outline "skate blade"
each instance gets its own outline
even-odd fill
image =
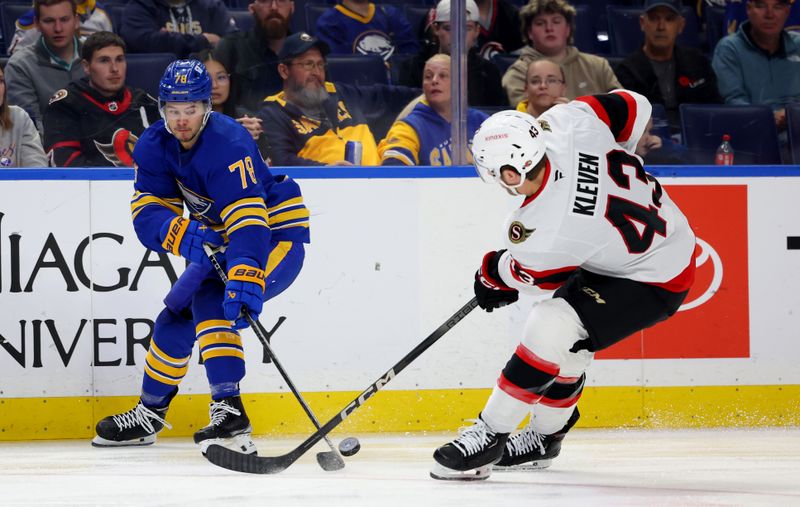
[[[500,472],[529,471],[547,469],[551,464],[553,459],[547,459],[543,460],[536,460],[515,465],[505,466],[493,465],[493,471]]]
[[[214,439],[208,439],[199,443],[202,455],[205,455],[209,446],[214,445],[218,445],[242,454],[250,454],[257,455],[257,450],[255,445],[251,438],[250,434],[241,434],[233,437],[224,439],[220,438]]]
[[[156,440],[156,434],[147,436],[136,439],[123,441],[116,441],[105,439],[96,434],[91,443],[93,447],[113,447],[136,446],[143,446],[152,445]]]
[[[485,480],[491,475],[492,465],[486,465],[478,468],[465,471],[456,470],[445,467],[437,462],[434,462],[434,465],[430,472],[431,478],[439,480],[464,481],[470,481]]]

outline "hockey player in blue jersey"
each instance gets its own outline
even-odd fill
[[[272,176],[250,134],[231,118],[211,111],[211,80],[203,64],[196,60],[178,60],[167,67],[160,84],[159,107],[162,118],[143,133],[133,153],[136,168],[135,191],[131,203],[132,223],[141,242],[150,249],[184,257],[190,264],[164,299],[165,307],[157,318],[147,356],[140,400],[132,410],[102,419],[97,425],[94,446],[150,445],[165,425],[167,409],[188,369],[193,343],[197,341],[211,390],[210,424],[195,433],[194,438],[203,451],[214,442],[248,454],[256,451],[250,436],[252,429],[240,397],[239,384],[245,373],[243,346],[238,330],[247,326],[242,309],[257,319],[264,301],[277,296],[294,281],[304,262],[304,244],[309,242],[308,214],[297,184],[286,176]],[[203,243],[226,246],[224,257],[229,281],[223,285],[203,251]]]

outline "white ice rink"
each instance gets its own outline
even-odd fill
[[[86,505],[96,506],[229,506],[258,505],[268,507],[332,506],[355,507],[501,506],[506,507],[575,505],[580,507],[601,506],[800,506],[800,428],[783,429],[654,431],[634,430],[573,430],[567,438],[561,455],[547,471],[495,473],[486,481],[458,483],[435,481],[428,476],[432,450],[452,435],[404,436],[360,436],[362,451],[348,459],[345,470],[324,473],[315,462],[313,450],[284,472],[273,476],[246,475],[219,469],[206,461],[189,439],[162,439],[152,447],[95,450],[88,441],[12,442],[0,443],[0,506]],[[257,444],[262,455],[284,453],[299,443],[298,439],[258,439]]]

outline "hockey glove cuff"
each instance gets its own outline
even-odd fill
[[[179,217],[174,217],[163,224],[160,233],[162,244],[165,250],[175,255],[184,257],[190,262],[211,265],[203,249],[203,244],[208,243],[214,246],[224,245],[224,240],[219,233],[197,221]]]
[[[265,271],[256,266],[255,262],[247,258],[238,258],[231,261],[223,302],[224,315],[226,319],[232,321],[234,329],[246,328],[248,324],[242,310],[246,309],[250,316],[255,320],[262,311],[265,286]]]
[[[499,262],[505,250],[489,252],[485,255],[480,269],[476,272],[474,286],[475,295],[479,306],[488,312],[492,312],[495,309],[512,303],[518,301],[518,291],[506,285],[502,280],[499,274]]]

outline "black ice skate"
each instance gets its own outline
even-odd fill
[[[482,480],[488,478],[491,473],[492,465],[502,457],[504,447],[509,435],[508,433],[494,433],[481,418],[474,420],[472,426],[461,428],[459,437],[453,441],[437,449],[433,456],[436,462],[430,473],[432,478],[442,480]]]
[[[240,396],[231,396],[218,401],[212,401],[209,410],[210,424],[194,433],[194,441],[201,446],[201,451],[204,455],[211,444],[220,445],[244,454],[256,454],[256,448],[251,438],[252,427],[244,409]]]
[[[121,414],[106,417],[98,422],[96,426],[96,435],[92,441],[92,445],[98,447],[135,446],[152,445],[156,440],[156,435],[165,426],[171,429],[171,425],[164,420],[169,407],[157,408],[148,408],[140,401],[134,408]]]
[[[560,454],[561,444],[567,433],[579,419],[580,415],[576,407],[565,426],[554,434],[546,435],[534,431],[530,424],[519,433],[510,437],[507,442],[501,460],[494,465],[494,471],[507,471],[543,469],[549,467],[553,459]]]

